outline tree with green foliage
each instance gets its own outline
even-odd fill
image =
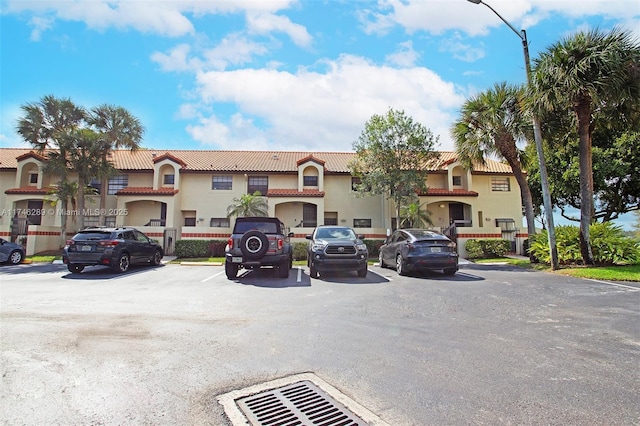
[[[61,246],[65,245],[67,238],[67,224],[68,216],[65,214],[70,204],[74,211],[76,208],[76,203],[78,188],[77,182],[71,182],[67,180],[60,180],[49,189],[47,193],[49,199],[48,200],[54,207],[58,207],[62,213],[61,218]]]
[[[138,119],[125,109],[114,105],[104,104],[92,109],[87,119],[88,124],[100,134],[99,141],[101,145],[101,154],[100,159],[102,164],[98,168],[97,174],[93,177],[101,179],[99,225],[105,225],[105,217],[106,197],[108,185],[108,179],[116,173],[109,158],[113,150],[125,148],[131,151],[135,151],[139,149],[144,132],[144,128]]]
[[[433,221],[431,219],[431,212],[426,209],[425,203],[421,204],[417,201],[415,201],[401,207],[400,212],[401,217],[400,228],[422,228],[428,225],[433,225]]]
[[[524,94],[524,87],[512,85],[503,82],[466,100],[462,106],[459,117],[453,125],[451,131],[454,140],[459,161],[467,170],[471,169],[474,163],[484,163],[486,158],[495,157],[503,159],[510,165],[520,189],[521,199],[524,207],[528,233],[531,237],[536,234],[534,203],[524,167],[529,163],[525,150],[518,147],[518,143],[524,143],[531,132],[531,118],[524,112],[522,101]]]
[[[107,157],[113,147],[125,146],[132,149],[137,148],[142,134],[142,128],[137,120],[122,108],[107,106],[98,107],[90,112],[76,105],[69,99],[59,99],[47,94],[37,103],[29,103],[22,106],[23,116],[18,120],[17,133],[41,153],[46,155],[48,160],[43,171],[48,174],[52,174],[61,178],[56,186],[62,191],[59,196],[62,211],[66,211],[66,205],[69,174],[73,171],[78,175],[78,202],[77,226],[84,227],[84,209],[85,195],[92,193],[87,188],[92,178],[102,178],[113,173],[115,169]],[[62,217],[64,224],[63,234],[66,234],[66,218]],[[106,192],[104,185],[102,192]]]
[[[352,175],[361,178],[355,189],[360,196],[373,195],[384,195],[395,202],[396,209],[396,224],[401,224],[401,207],[406,199],[426,190],[426,183],[428,163],[437,157],[434,147],[438,140],[431,131],[421,124],[416,122],[402,111],[391,109],[384,115],[374,115],[365,123],[365,127],[358,140],[353,143],[356,155],[349,165]]]
[[[245,194],[238,198],[234,198],[232,203],[227,208],[227,218],[238,217],[242,217],[255,216],[264,217],[268,216],[268,203],[258,190],[252,194]]]
[[[640,43],[632,37],[632,33],[615,28],[609,32],[594,30],[579,32],[556,43],[543,52],[535,62],[529,99],[533,110],[541,116],[548,112],[559,111],[570,111],[574,114],[579,143],[580,219],[580,248],[585,264],[592,265],[594,261],[590,240],[590,228],[593,218],[593,198],[594,192],[592,150],[593,117],[595,112],[601,109],[624,111],[629,104],[632,108],[640,102]]]

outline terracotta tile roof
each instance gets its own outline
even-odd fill
[[[199,172],[278,173],[296,173],[300,163],[308,160],[323,164],[327,173],[350,173],[349,162],[356,154],[352,152],[306,152],[284,151],[233,151],[211,150],[169,150],[141,149],[134,152],[126,150],[115,150],[110,157],[116,168],[123,171],[153,171],[154,160],[168,158],[181,164],[183,172]],[[29,153],[33,149],[23,148],[0,148],[0,169],[17,169],[17,157]],[[492,160],[487,160],[485,164],[476,164],[473,173],[512,174],[511,168],[507,164]],[[456,160],[456,152],[442,151],[439,156],[428,168],[432,171],[446,171],[448,165]]]
[[[11,188],[6,190],[4,194],[29,194],[46,195],[53,188],[45,188],[39,189],[34,186],[26,186],[28,187]]]
[[[155,190],[151,187],[127,187],[117,191],[116,195],[149,195],[168,196],[172,196],[178,193],[179,191],[178,189],[170,188],[162,188]]]
[[[298,191],[297,189],[268,189],[267,196],[272,197],[324,197],[325,193],[326,192],[313,189],[306,189],[302,191]]]
[[[33,151],[28,152],[21,155],[16,158],[16,161],[20,161],[25,159],[31,157],[43,162],[47,160],[48,159],[44,156],[39,154]]]
[[[186,167],[186,163],[180,159],[173,155],[168,152],[165,152],[165,153],[159,156],[153,157],[153,162],[154,164],[161,161],[168,159],[182,166],[182,167]]]
[[[476,197],[479,195],[477,192],[460,189],[455,189],[451,191],[445,189],[439,188],[429,188],[425,193],[421,193],[420,195],[427,196],[471,196]]]

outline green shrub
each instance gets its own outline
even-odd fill
[[[224,257],[225,253],[224,251],[227,243],[227,240],[176,240],[175,253],[178,258]]]
[[[364,240],[363,240],[367,247],[369,253],[369,257],[372,258],[377,258],[379,254],[379,250],[381,246],[384,242],[386,240],[378,239],[366,239]]]
[[[614,225],[610,222],[591,224],[590,231],[592,253],[596,264],[607,265],[626,263],[635,263],[640,261],[640,247],[635,240],[626,236],[620,227]],[[579,264],[583,261],[580,249],[579,232],[579,227],[572,225],[562,225],[555,228],[559,264]],[[547,231],[545,230],[539,234],[535,235],[531,247],[534,255],[544,263],[550,264],[550,256]]]
[[[480,258],[501,257],[508,253],[511,248],[511,242],[503,239],[470,239],[465,242],[465,248],[468,258]]]
[[[307,258],[307,251],[308,243],[304,242],[296,242],[292,244],[293,254],[293,260],[299,261],[300,260],[306,260]]]

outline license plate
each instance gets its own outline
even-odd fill
[[[82,245],[81,247],[81,251],[87,252],[92,250],[92,246],[90,245]]]
[[[232,257],[232,263],[242,263],[243,259],[242,257]]]
[[[442,251],[440,247],[431,247],[431,250],[429,250],[433,253],[440,253]]]

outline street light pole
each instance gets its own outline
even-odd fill
[[[541,185],[544,209],[547,226],[549,249],[550,247],[551,266],[552,270],[558,269],[558,257],[552,208],[552,204],[549,189],[548,177],[546,163],[543,150],[541,126],[539,118],[534,111],[533,116],[534,139],[539,163]],[[519,31],[488,4],[480,0],[466,0],[472,3],[485,5],[497,16],[521,39],[523,47],[527,82],[531,87],[532,79],[528,43],[525,29]]]

